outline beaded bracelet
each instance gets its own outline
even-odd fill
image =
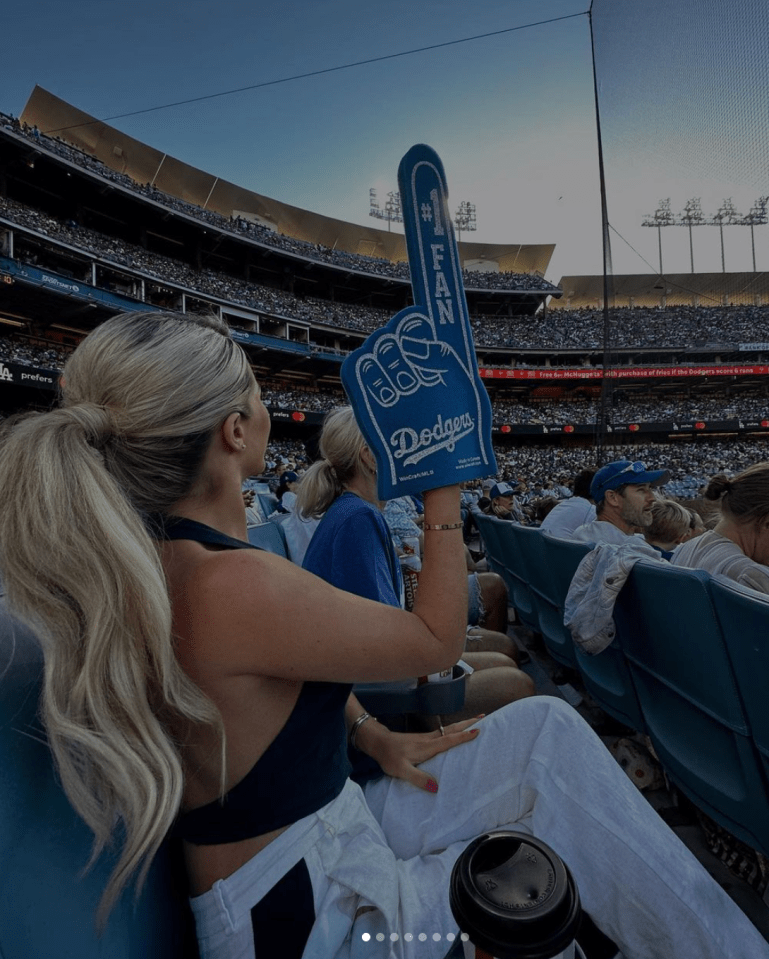
[[[377,721],[375,717],[371,716],[368,712],[364,712],[355,720],[350,729],[349,736],[349,743],[352,748],[357,749],[357,736],[360,728],[367,720],[371,719],[375,722]]]
[[[423,525],[423,530],[450,530],[463,528],[464,524],[463,522],[460,522],[452,524],[441,524],[433,525],[427,524]]]

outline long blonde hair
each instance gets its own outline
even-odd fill
[[[351,407],[347,406],[332,410],[324,420],[319,443],[321,458],[311,466],[302,478],[297,494],[296,510],[306,517],[321,517],[343,490],[345,484],[354,478],[361,465],[361,454],[367,444],[357,424]]]
[[[102,898],[96,920],[101,927],[128,880],[136,876],[138,894],[152,859],[181,806],[183,772],[179,749],[169,730],[169,720],[210,724],[220,733],[224,757],[224,729],[218,709],[180,669],[174,654],[170,602],[158,547],[147,527],[150,512],[167,512],[195,483],[214,432],[232,411],[247,416],[255,382],[244,354],[220,319],[136,312],[112,318],[88,335],[65,365],[61,407],[50,412],[27,415],[4,429],[0,459],[0,569],[11,609],[40,636],[45,662],[41,712],[62,784],[72,804],[95,834],[89,869],[121,822],[124,838],[121,853]]]

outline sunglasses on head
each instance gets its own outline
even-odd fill
[[[604,480],[596,489],[602,489],[607,483],[612,482],[618,477],[626,473],[641,473],[647,471],[644,462],[636,461]]]

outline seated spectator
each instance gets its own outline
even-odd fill
[[[491,572],[478,572],[469,549],[465,545],[464,550],[468,574],[468,624],[472,626],[483,626],[495,633],[506,633],[508,624],[508,593],[503,579],[499,574]],[[420,558],[424,548],[424,537],[421,527],[423,517],[411,496],[390,499],[384,504],[383,513],[398,555],[402,555],[408,540],[417,541]],[[520,662],[515,644],[510,642],[506,651],[508,655]]]
[[[299,479],[298,475],[294,470],[286,469],[280,473],[278,486],[275,493],[279,502],[276,512],[285,514],[293,511],[294,506],[296,499],[296,490],[299,484]]]
[[[492,478],[487,478],[482,481],[480,495],[476,504],[478,509],[485,513],[488,513],[491,503],[489,496],[490,491],[495,485],[495,480]]]
[[[397,555],[389,531],[379,506],[376,463],[358,427],[350,406],[334,410],[325,420],[320,441],[321,458],[308,471],[299,490],[297,506],[304,516],[323,516],[305,554],[303,567],[340,588],[391,606],[404,606],[403,583]],[[517,669],[509,657],[499,652],[466,653],[465,660],[474,670],[468,678],[465,706],[461,713],[447,718],[453,721],[488,713],[510,702],[532,695],[535,689],[530,678]]]
[[[700,513],[695,509],[688,507],[688,511],[690,515],[690,524],[689,533],[685,540],[693,539],[703,534],[706,530],[705,523]]]
[[[586,469],[579,472],[574,479],[573,495],[559,501],[542,522],[540,529],[554,536],[567,538],[580,526],[593,522],[596,517],[596,509],[590,497],[590,486],[596,471],[592,469]]]
[[[513,480],[514,486],[506,482],[494,484],[489,491],[489,505],[484,512],[495,517],[520,523],[524,525],[528,523],[529,519],[517,502],[515,496],[515,487],[519,484]]]
[[[530,501],[528,508],[531,515],[532,525],[540,526],[557,504],[557,500],[553,496],[544,494]]]
[[[670,560],[674,549],[683,542],[688,539],[691,528],[691,518],[690,511],[672,499],[659,499],[652,505],[652,522],[644,531],[643,535],[647,543],[657,549],[665,559]]]
[[[624,544],[629,536],[637,535],[638,530],[646,529],[652,523],[653,488],[664,485],[671,476],[667,470],[648,471],[643,463],[621,460],[603,466],[595,475],[590,486],[590,494],[595,503],[596,519],[577,528],[572,535],[572,539],[593,544],[604,543]]]
[[[706,499],[719,502],[722,515],[715,528],[679,546],[673,554],[672,561],[674,565],[703,569],[713,574],[719,573],[729,577],[737,582],[762,592],[769,593],[769,462],[763,462],[749,468],[730,479],[723,473],[712,478],[704,493]]]

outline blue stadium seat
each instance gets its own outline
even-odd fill
[[[280,523],[266,522],[260,525],[248,527],[247,531],[248,539],[251,545],[276,554],[288,559],[288,552],[285,533]]]
[[[139,900],[135,904],[133,889],[125,891],[112,913],[102,938],[97,937],[94,924],[95,911],[115,859],[105,852],[85,876],[81,874],[91,852],[92,834],[70,805],[60,785],[37,713],[43,660],[35,637],[11,617],[0,599],[0,819],[0,956],[5,959],[192,959],[198,955],[193,918],[186,899],[186,881],[180,846],[168,841],[159,851]]]
[[[767,678],[769,674],[769,596],[741,586],[732,580],[717,574],[711,578],[710,588],[713,601],[725,638],[727,650],[735,671],[737,682],[753,737],[769,784],[769,709],[767,705]],[[763,849],[764,853],[769,855],[769,850]],[[769,809],[766,814],[769,820]]]
[[[513,523],[474,511],[473,513],[484,547],[487,563],[490,570],[502,576],[508,588],[510,603],[515,609],[521,623],[536,633],[540,630],[535,598],[530,588],[521,557],[517,552],[515,544],[509,528]]]
[[[534,599],[540,632],[551,657],[563,665],[572,668],[576,668],[576,657],[571,634],[564,624],[563,605],[565,594],[561,595],[560,582],[552,574],[549,550],[543,534],[536,528],[510,523],[512,539],[521,558],[526,577]]]
[[[269,521],[281,525],[288,520],[291,513],[287,512],[282,513],[278,512],[272,512],[268,518]]]
[[[595,702],[608,714],[620,722],[640,732],[645,732],[645,724],[642,711],[622,648],[622,629],[615,616],[618,631],[615,640],[598,655],[592,656],[581,650],[576,644],[572,644],[576,664],[588,692]],[[549,587],[558,606],[561,624],[563,624],[565,601],[572,578],[581,560],[592,548],[587,544],[554,537],[546,533],[541,533],[549,575]],[[568,633],[567,627],[562,628]]]
[[[279,504],[278,498],[273,493],[267,493],[257,492],[255,496],[255,505],[258,503],[262,511],[264,518],[268,519],[271,514],[276,510]]]
[[[676,785],[704,812],[742,841],[765,853],[769,853],[769,796],[709,587],[710,576],[706,572],[639,560],[631,572],[616,604],[624,616],[622,644],[644,714],[647,732],[662,765]]]

